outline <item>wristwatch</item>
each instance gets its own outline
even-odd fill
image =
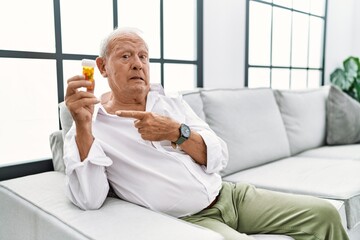
[[[180,126],[179,130],[180,134],[180,136],[174,143],[178,145],[182,144],[185,141],[190,137],[191,132],[190,127],[183,123]]]

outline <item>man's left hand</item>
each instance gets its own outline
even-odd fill
[[[168,117],[159,115],[151,112],[141,111],[127,111],[116,111],[115,114],[121,117],[131,118],[135,118],[134,125],[138,130],[144,140],[155,141],[170,140],[168,141],[174,142],[178,139],[180,134],[179,132],[180,124],[174,120]]]

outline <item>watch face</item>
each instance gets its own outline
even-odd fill
[[[181,126],[181,133],[185,138],[189,138],[191,131],[189,127],[187,125],[183,124]]]

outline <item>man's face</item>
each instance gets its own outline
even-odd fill
[[[143,40],[135,35],[121,35],[113,38],[108,47],[108,53],[105,62],[105,68],[108,79],[109,85],[115,95],[118,94],[128,93],[135,94],[143,94],[148,92],[150,87],[149,80],[149,62],[147,46]]]

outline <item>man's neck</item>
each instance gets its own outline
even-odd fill
[[[130,98],[117,98],[110,92],[108,92],[101,97],[101,102],[105,109],[109,114],[115,114],[116,111],[121,110],[145,111],[146,107],[146,96],[133,96]]]

